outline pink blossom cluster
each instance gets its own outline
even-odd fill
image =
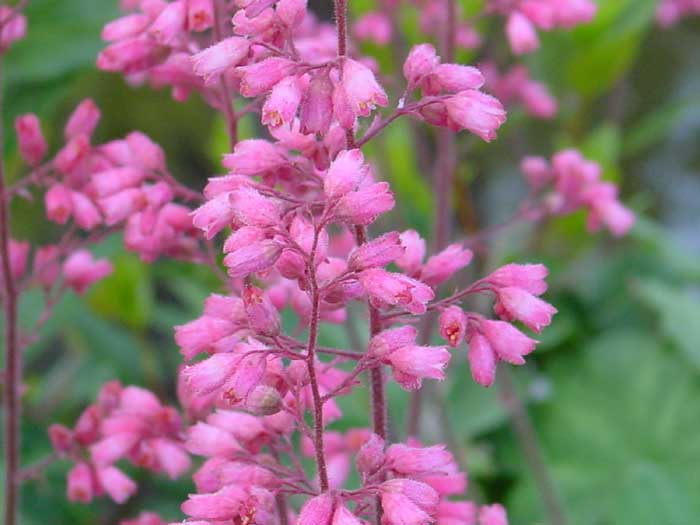
[[[682,18],[686,16],[695,16],[700,15],[700,1],[696,0],[662,0],[657,7],[656,16],[657,22],[664,27],[669,27],[675,24]]]
[[[126,138],[95,145],[90,142],[100,117],[100,111],[92,100],[87,99],[80,103],[68,120],[64,130],[65,144],[51,160],[41,165],[48,148],[42,134],[38,118],[30,113],[17,118],[15,124],[20,150],[24,160],[33,170],[31,182],[47,188],[44,199],[48,219],[63,226],[70,220],[81,230],[113,229],[124,224],[126,245],[128,249],[138,252],[145,261],[153,261],[161,254],[186,259],[198,256],[197,243],[189,215],[190,209],[173,201],[178,197],[188,199],[197,194],[180,186],[167,171],[163,150],[141,132],[132,132]],[[88,258],[84,255],[75,258],[75,264],[82,261],[83,270],[90,267]]]
[[[190,459],[183,446],[183,431],[179,415],[174,408],[162,405],[150,391],[134,386],[122,387],[119,382],[113,381],[104,385],[98,395],[97,401],[85,409],[72,429],[56,424],[50,426],[49,435],[56,454],[75,463],[67,476],[67,495],[69,500],[86,503],[98,496],[105,494],[118,503],[123,503],[137,491],[137,484],[114,464],[124,458],[133,464],[157,472],[165,472],[172,480],[178,477],[190,468]]]
[[[492,63],[480,64],[480,68],[483,72],[486,80],[486,84],[490,91],[502,102],[507,105],[514,103],[522,105],[526,112],[533,117],[541,119],[551,119],[555,117],[559,109],[557,100],[553,96],[545,84],[532,79],[526,66],[521,64],[512,67],[504,73],[499,72],[497,66]]]
[[[121,504],[138,490],[121,468],[128,463],[175,479],[191,471],[191,455],[203,457],[192,474],[193,491],[180,507],[189,525],[318,525],[361,525],[373,520],[384,525],[508,525],[505,511],[500,504],[480,505],[466,499],[467,475],[444,445],[425,446],[413,437],[392,444],[387,433],[386,371],[403,390],[417,391],[426,380],[445,380],[453,350],[466,342],[472,376],[481,386],[493,385],[498,362],[521,365],[538,344],[524,330],[538,333],[552,322],[556,309],[544,300],[548,270],[541,264],[508,264],[444,297],[442,287],[470,265],[474,254],[461,243],[446,242],[429,254],[426,240],[413,230],[369,234],[396,205],[394,192],[361,149],[395,120],[407,116],[451,132],[466,131],[491,142],[507,118],[502,102],[520,101],[534,117],[552,118],[558,106],[543,84],[531,80],[524,66],[515,65],[503,75],[490,63],[481,69],[444,60],[431,43],[411,46],[401,67],[404,79],[383,79],[373,58],[361,56],[346,35],[385,46],[396,38],[395,2],[387,2],[348,25],[345,0],[336,0],[336,26],[316,20],[303,0],[121,0],[127,14],[105,26],[101,35],[109,43],[96,60],[99,69],[122,73],[130,83],[171,87],[174,99],[184,101],[194,90],[225,118],[232,148],[221,159],[226,172],[210,177],[201,195],[181,184],[169,173],[163,150],[142,132],[132,132],[124,138],[92,144],[100,112],[91,100],[82,101],[64,127],[65,144],[50,160],[38,117],[28,113],[15,121],[19,150],[30,172],[10,193],[29,197],[31,188],[42,188],[48,219],[67,228],[63,241],[35,249],[32,275],[26,276],[31,245],[15,239],[8,243],[11,277],[42,286],[48,306],[54,304],[57,279],[79,294],[113,270],[108,260],[95,260],[87,248],[111,232],[124,231],[124,245],[150,263],[163,256],[211,266],[221,280],[221,289],[206,298],[201,316],[175,328],[174,336],[184,361],[178,372],[177,391],[184,417],[143,388],[108,382],[72,428],[54,424],[48,431],[57,455],[75,462],[68,475],[68,499],[85,503],[102,494]],[[542,197],[544,214],[563,214],[587,207],[591,230],[605,225],[618,236],[632,227],[633,215],[617,201],[616,187],[600,180],[600,168],[574,151],[564,151],[550,161],[530,156],[522,164],[534,195]],[[491,0],[488,12],[508,16],[507,33],[516,55],[536,49],[538,29],[568,28],[591,19],[596,7],[588,0]],[[451,58],[455,47],[475,48],[481,41],[456,4],[453,18],[438,0],[420,0],[420,25],[427,34],[438,35],[450,24],[455,41],[440,53]],[[324,347],[318,337],[323,325],[344,324],[358,305],[366,309],[369,328],[366,348]],[[338,400],[360,388],[366,375],[372,392],[371,428],[336,429],[344,414]],[[0,12],[0,50],[24,33],[20,13]],[[259,114],[262,136],[238,141],[237,119],[248,113]],[[158,514],[145,512],[122,525],[164,525]],[[493,297],[492,317],[469,302],[478,295]],[[429,344],[433,316],[446,345]],[[293,312],[298,327],[287,333],[282,312]],[[398,94],[395,103],[383,86],[393,86]]]
[[[548,215],[560,215],[572,213],[582,208],[588,210],[587,225],[589,230],[595,232],[605,227],[616,236],[621,236],[628,232],[635,222],[634,214],[618,200],[617,187],[612,183],[601,180],[601,166],[595,162],[587,160],[577,150],[564,150],[555,154],[549,162],[541,157],[525,157],[521,163],[521,168],[532,191],[543,195],[543,212]]]
[[[548,31],[558,28],[570,29],[578,25],[590,22],[597,12],[597,5],[591,0],[489,0],[489,9],[493,12],[500,13],[507,17],[505,31],[512,50],[516,55],[526,54],[537,50],[540,44],[537,29]]]

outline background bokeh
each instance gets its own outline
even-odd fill
[[[545,262],[553,271],[547,299],[560,310],[529,364],[508,375],[531,416],[545,463],[572,525],[694,525],[700,523],[700,71],[700,23],[690,20],[665,31],[654,25],[655,0],[599,0],[600,14],[593,23],[567,33],[543,34],[543,49],[526,59],[535,79],[545,81],[561,101],[560,115],[551,122],[534,121],[515,109],[495,142],[485,145],[464,134],[457,139],[461,159],[453,198],[461,236],[506,219],[526,192],[516,166],[524,153],[547,155],[573,145],[604,166],[605,178],[621,184],[623,200],[640,215],[634,230],[624,240],[586,233],[582,215],[553,220],[537,230],[520,224],[497,235],[469,270],[476,276],[508,261]],[[172,337],[172,326],[199,316],[203,299],[217,284],[208,270],[168,260],[147,266],[123,250],[118,236],[105,241],[96,251],[113,259],[117,271],[83,298],[67,295],[35,345],[27,353],[23,462],[28,464],[48,454],[47,422],[71,423],[105,381],[116,377],[126,384],[143,384],[174,404],[174,372],[181,359]],[[41,117],[48,140],[57,148],[63,122],[80,99],[91,96],[104,112],[97,138],[104,141],[140,128],[165,148],[172,173],[198,188],[219,168],[218,159],[227,147],[221,120],[194,96],[186,105],[172,101],[167,92],[127,85],[122,78],[95,70],[101,25],[118,15],[117,0],[32,0],[27,10],[29,38],[16,44],[4,60],[5,157],[11,179],[22,174],[11,125],[16,114],[34,111]],[[508,506],[512,525],[546,524],[546,514],[518,433],[512,427],[501,386],[486,390],[470,381],[464,348],[455,353],[449,380],[431,391],[424,429],[425,442],[450,441],[470,471],[470,493],[483,501],[501,500]],[[182,519],[177,506],[192,486],[133,471],[142,491],[122,508],[102,500],[87,506],[66,502],[63,479],[69,465],[58,463],[23,491],[24,524],[111,524],[142,509],[159,510],[165,518]],[[415,228],[427,235],[431,227],[431,183],[426,161],[431,159],[434,137],[404,121],[390,128],[367,152],[398,194],[398,208],[381,227]],[[57,234],[36,203],[20,202],[14,207],[13,237],[48,242]],[[347,428],[367,424],[367,395],[361,392],[343,400]],[[391,432],[402,435],[407,395],[391,389]],[[505,61],[508,56],[499,22],[483,26],[491,51]],[[22,325],[30,326],[41,308],[41,297],[29,294],[21,306]],[[401,15],[410,42],[419,40],[413,8],[405,7]],[[325,330],[326,345],[349,345],[343,330]],[[388,73],[393,63],[387,50],[368,48]],[[356,13],[369,7],[371,0],[349,2]],[[479,0],[462,0],[467,13],[478,9]],[[359,308],[354,319],[358,333],[366,333]],[[242,125],[244,135],[258,133],[251,119]],[[328,17],[328,4],[314,6]]]

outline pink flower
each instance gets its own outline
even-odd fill
[[[275,12],[281,21],[289,28],[295,28],[303,22],[307,12],[307,0],[279,0],[277,3]]]
[[[610,231],[616,236],[621,236],[627,233],[631,229],[635,222],[635,218],[634,214],[617,200],[617,189],[613,184],[602,182],[593,186],[586,191],[583,198],[590,210],[588,218],[588,229],[592,231],[597,231],[603,225],[607,226]]]
[[[243,502],[247,499],[247,495],[241,488],[234,486],[229,486],[223,488],[216,492],[211,494],[191,494],[188,499],[181,506],[182,511],[187,515],[196,519],[215,520],[231,520],[238,516],[238,512]]]
[[[552,174],[547,160],[542,157],[529,156],[523,158],[520,165],[520,169],[524,173],[528,183],[532,189],[539,190],[552,180]]]
[[[539,333],[544,326],[548,326],[551,322],[552,316],[558,311],[553,306],[529,293],[528,291],[518,287],[501,287],[496,290],[497,296],[497,302],[494,309],[501,318],[508,321],[517,320],[521,321],[532,330]]]
[[[396,260],[396,265],[410,276],[415,276],[419,273],[426,250],[426,243],[415,230],[407,230],[401,234],[401,242],[405,250],[404,255]]]
[[[356,463],[358,472],[364,476],[369,476],[375,473],[381,467],[385,460],[385,452],[384,454],[385,443],[383,439],[376,434],[373,433],[361,447],[356,456]]]
[[[253,188],[247,187],[242,187],[229,193],[228,198],[231,210],[235,221],[242,225],[264,228],[278,225],[283,209],[281,201],[276,199],[264,196]]]
[[[88,503],[93,499],[95,490],[95,481],[91,470],[87,463],[83,462],[78,462],[69,472],[67,478],[67,496],[69,501],[75,502]]]
[[[457,347],[463,341],[467,325],[467,317],[463,310],[457,306],[453,305],[442,311],[439,318],[439,324],[440,334],[448,343],[452,347]]]
[[[280,149],[275,145],[265,140],[259,139],[250,139],[238,143],[234,149],[233,153],[225,155],[223,159],[223,165],[234,173],[242,175],[259,175],[271,170],[279,168],[287,163],[287,159]]]
[[[379,182],[362,187],[356,191],[352,191],[347,193],[340,198],[333,210],[333,217],[338,221],[358,225],[368,225],[375,221],[378,216],[391,210],[395,205],[395,199],[387,182]]]
[[[434,287],[449,279],[453,274],[465,267],[470,263],[473,257],[472,251],[464,248],[460,244],[456,243],[449,246],[437,254],[429,258],[423,267],[420,275],[420,279],[427,284]]]
[[[13,42],[23,39],[25,37],[27,24],[26,17],[11,7],[3,5],[0,8],[0,52],[6,51]]]
[[[392,35],[392,25],[391,21],[384,13],[378,12],[368,12],[361,16],[355,23],[353,27],[354,34],[357,39],[361,41],[371,41],[379,45],[386,45],[391,41]]]
[[[508,522],[505,509],[499,504],[494,504],[490,505],[484,505],[479,510],[479,525],[508,525]]]
[[[386,466],[394,472],[400,475],[413,477],[433,473],[448,473],[454,465],[454,460],[452,454],[446,450],[445,445],[439,445],[428,447],[409,446],[401,443],[390,445],[386,452]]]
[[[30,249],[30,244],[26,241],[17,241],[13,239],[9,239],[8,242],[10,265],[11,275],[14,280],[18,280],[25,272]]]
[[[295,76],[289,76],[282,80],[273,87],[263,107],[262,114],[261,123],[273,127],[277,127],[283,124],[287,124],[294,119],[302,97],[302,88],[299,79]]]
[[[72,288],[75,292],[80,294],[84,293],[89,286],[98,281],[111,274],[113,269],[112,265],[107,259],[94,260],[91,253],[86,250],[79,250],[72,253],[63,264],[63,272],[67,285]]]
[[[214,20],[214,12],[212,0],[188,0],[187,26],[190,30],[200,32],[208,30],[213,26]]]
[[[394,306],[401,306],[413,314],[421,314],[426,312],[426,303],[434,298],[434,292],[425,284],[401,274],[393,273],[377,268],[372,268],[363,271],[358,275],[360,282],[373,303],[378,307],[387,305]]]
[[[103,40],[110,42],[118,41],[139,35],[147,28],[150,23],[150,18],[144,14],[130,14],[107,23],[102,30],[101,36]]]
[[[532,352],[538,342],[526,336],[510,324],[504,321],[486,320],[481,320],[480,325],[481,330],[496,354],[500,359],[515,365],[521,365],[525,363],[524,356]]]
[[[481,88],[484,84],[485,80],[482,74],[477,68],[473,67],[455,64],[441,64],[434,68],[433,76],[438,84],[447,92],[459,92],[471,89],[475,90]]]
[[[93,132],[100,118],[101,113],[99,109],[96,105],[93,100],[88,98],[82,101],[72,113],[67,122],[64,129],[64,133],[67,140],[82,134],[89,137]]]
[[[97,478],[102,488],[110,497],[113,501],[119,504],[123,503],[136,493],[137,489],[137,484],[117,468],[112,466],[102,468],[98,468],[96,472]]]
[[[225,39],[218,43],[192,56],[193,69],[196,74],[204,78],[205,84],[210,85],[221,75],[229,69],[237,66],[247,57],[250,46],[248,39],[241,37],[234,36]]]
[[[370,69],[358,62],[351,59],[345,58],[343,63],[342,78],[342,84],[353,111],[356,116],[368,117],[376,105],[385,106],[389,103],[386,94],[376,80],[374,75]]]
[[[348,266],[350,270],[359,271],[373,267],[382,267],[392,262],[403,255],[405,250],[400,242],[400,236],[398,232],[389,232],[362,245],[352,252],[348,259]]]
[[[477,135],[488,142],[496,138],[496,130],[506,121],[506,113],[500,102],[495,98],[476,90],[466,90],[444,100],[448,118],[447,126],[454,131],[466,129]]]
[[[392,368],[395,379],[405,390],[414,390],[420,388],[423,378],[429,378],[439,380],[445,380],[445,369],[451,357],[449,351],[444,347],[418,346],[407,346],[398,349],[389,354],[386,359]]]
[[[223,193],[206,202],[192,213],[192,222],[195,227],[200,229],[204,232],[206,239],[212,239],[220,231],[224,228],[230,225],[234,217],[234,211],[229,198],[230,193]]]
[[[545,280],[549,272],[545,265],[539,264],[526,264],[524,265],[511,263],[497,269],[484,279],[496,287],[516,287],[521,288],[534,295],[542,295],[547,289],[547,284]]]
[[[472,376],[475,382],[485,387],[490,387],[493,383],[495,379],[497,361],[497,357],[487,339],[477,332],[472,332],[469,337],[469,345],[468,358]]]
[[[144,71],[156,65],[162,58],[162,50],[153,39],[141,35],[118,41],[111,44],[99,53],[97,60],[97,66],[100,70],[115,72],[121,72],[125,74],[132,74]]]
[[[272,304],[268,296],[261,289],[251,285],[247,285],[243,292],[243,300],[250,327],[256,332],[262,334],[272,336],[276,336],[280,330],[280,318],[278,310]]]
[[[420,84],[438,66],[440,59],[437,55],[435,48],[430,44],[420,44],[412,47],[403,65],[403,72],[404,76],[408,82],[409,87],[414,87]]]
[[[299,115],[301,127],[301,131],[305,133],[318,133],[323,134],[327,133],[330,126],[333,114],[333,85],[327,73],[317,73],[312,78],[302,100]]]
[[[416,329],[412,326],[403,326],[384,330],[371,338],[368,349],[370,354],[377,357],[382,358],[386,357],[396,350],[404,347],[413,346],[417,335]]]
[[[439,501],[439,495],[428,485],[414,480],[398,478],[384,482],[380,488],[380,494],[383,511],[389,523],[399,523],[403,525],[424,525],[434,522],[433,516],[436,512]]]
[[[70,194],[71,205],[73,217],[76,223],[82,228],[89,231],[102,222],[102,218],[97,208],[89,198],[81,192],[71,191]]]
[[[246,66],[238,68],[242,74],[240,88],[240,93],[246,97],[254,97],[266,93],[284,78],[289,76],[293,73],[297,66],[296,62],[280,57],[270,57],[262,61]]]
[[[15,128],[18,140],[19,150],[23,160],[30,166],[34,167],[39,164],[46,154],[47,150],[47,144],[43,135],[38,117],[33,114],[26,114],[16,118],[15,123]]]
[[[309,499],[304,505],[301,510],[297,521],[297,525],[312,525],[329,524],[333,513],[334,503],[334,499],[329,493],[324,493],[316,497]]]
[[[186,2],[183,0],[176,0],[165,5],[165,6],[150,27],[148,31],[149,35],[157,42],[164,45],[174,45],[179,37],[184,33],[187,17]]]
[[[369,168],[365,163],[363,153],[358,149],[341,151],[336,157],[330,165],[324,177],[324,191],[328,199],[336,199],[348,193],[357,189],[369,176]]]
[[[512,49],[515,54],[519,55],[529,53],[535,50],[539,47],[539,40],[535,28],[529,19],[519,12],[515,11],[508,18],[506,26],[506,33]]]
[[[224,265],[227,267],[229,276],[233,278],[244,277],[252,273],[259,272],[267,269],[274,265],[282,251],[282,245],[275,241],[265,239],[239,248],[226,255],[224,259]]]

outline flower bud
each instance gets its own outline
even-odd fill
[[[275,388],[265,385],[259,385],[253,388],[247,396],[244,403],[245,408],[255,415],[262,416],[268,416],[278,413],[282,408],[282,400],[280,394]]]
[[[440,334],[448,343],[453,348],[458,346],[463,341],[467,325],[467,317],[463,310],[457,306],[453,305],[442,311],[439,318]]]
[[[20,154],[22,158],[29,166],[34,167],[39,164],[46,154],[47,150],[47,144],[43,135],[38,117],[33,114],[26,114],[16,118],[15,123],[15,128],[18,140]]]

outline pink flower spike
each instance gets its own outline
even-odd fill
[[[325,493],[310,499],[305,503],[301,510],[296,525],[314,525],[329,524],[333,513],[334,502],[333,497],[329,493]]]
[[[241,37],[234,36],[225,39],[218,43],[192,56],[193,67],[195,74],[204,78],[205,84],[210,85],[221,75],[229,69],[237,66],[247,57],[250,46],[248,39]]]
[[[441,312],[439,319],[440,335],[447,341],[450,346],[454,348],[460,345],[464,338],[467,325],[467,316],[461,308],[453,304]]]
[[[79,294],[84,293],[90,285],[102,279],[112,273],[113,268],[111,263],[107,259],[94,260],[91,253],[86,250],[79,250],[72,253],[63,264],[63,271],[67,285]]]
[[[403,255],[405,250],[401,244],[400,240],[400,236],[398,232],[389,232],[362,245],[352,252],[348,259],[348,266],[350,270],[359,271],[373,267],[382,267],[392,262]]]
[[[470,131],[488,142],[496,138],[496,130],[506,121],[506,112],[500,102],[495,98],[476,90],[466,90],[446,99],[445,104],[447,115],[447,126],[454,131],[465,129]]]
[[[101,116],[101,112],[92,99],[89,98],[82,101],[73,112],[66,124],[64,130],[64,134],[67,141],[78,135],[91,136]]]
[[[504,321],[486,320],[482,320],[480,323],[481,330],[498,357],[500,359],[515,365],[523,365],[525,362],[524,356],[532,352],[535,348],[537,341],[526,336],[511,324]]]
[[[40,122],[37,116],[33,114],[26,114],[16,118],[14,123],[18,141],[20,154],[25,163],[32,167],[38,166],[46,154],[48,148],[40,126]]]
[[[370,115],[372,110],[378,105],[383,107],[388,105],[388,97],[376,80],[374,75],[370,69],[358,62],[345,57],[343,64],[342,79],[342,83],[353,111],[356,116],[361,116],[366,117]]]
[[[505,509],[499,504],[493,504],[491,505],[484,505],[479,510],[478,525],[508,525],[508,521]]]
[[[469,336],[469,343],[468,358],[472,377],[475,382],[485,387],[490,387],[493,383],[495,379],[496,371],[497,358],[487,339],[478,333],[474,332]]]
[[[514,320],[518,320],[522,322],[531,329],[537,333],[541,332],[542,328],[549,325],[553,315],[558,311],[553,306],[531,294],[527,291],[521,288],[515,287],[503,287],[497,289],[497,302],[494,309],[499,316],[508,321]]]
[[[462,247],[458,242],[450,245],[437,254],[429,258],[422,270],[420,275],[420,279],[427,284],[434,287],[448,280],[453,274],[467,266],[471,261],[473,257],[473,253],[469,250]]]
[[[264,105],[263,104],[261,123],[271,127],[277,127],[288,123],[294,119],[302,97],[302,90],[299,79],[295,76],[289,76],[282,80],[273,87]]]
[[[418,85],[429,75],[433,72],[440,62],[440,57],[438,57],[435,48],[430,44],[420,44],[412,47],[403,65],[403,73],[410,87],[414,87]]]
[[[516,55],[526,54],[536,50],[539,46],[539,39],[535,28],[529,19],[519,12],[515,11],[509,17],[506,24],[506,32],[511,48]]]
[[[419,281],[412,279],[401,274],[391,273],[379,268],[371,268],[360,273],[358,277],[363,287],[372,300],[379,305],[383,304],[395,306],[401,305],[413,314],[421,314],[426,312],[426,303],[433,299],[435,294],[429,287]]]

